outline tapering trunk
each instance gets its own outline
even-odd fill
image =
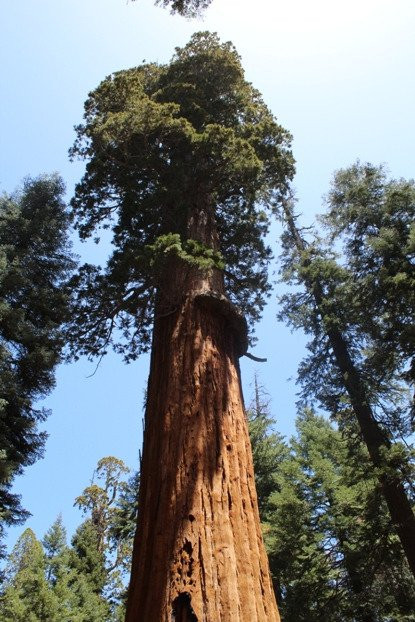
[[[379,469],[379,479],[383,495],[393,522],[394,527],[399,538],[412,573],[415,578],[415,516],[401,479],[400,474],[388,465],[383,452],[391,447],[390,441],[377,422],[373,414],[365,386],[358,371],[350,357],[346,343],[340,331],[335,329],[326,331],[338,366],[344,378],[344,383],[359,425],[363,440],[367,447],[373,465]],[[386,468],[389,472],[385,472]]]
[[[401,479],[400,473],[389,466],[383,453],[391,447],[390,440],[376,420],[371,405],[366,385],[358,369],[352,360],[347,343],[341,331],[334,325],[325,330],[336,361],[337,366],[340,372],[361,432],[362,438],[368,450],[372,463],[379,471],[379,483],[395,529],[412,573],[415,578],[415,515]],[[325,301],[321,283],[317,278],[312,281],[310,279],[306,284],[313,296],[318,310],[324,318]],[[287,207],[285,213],[287,224],[295,245],[300,252],[305,251],[305,244],[295,224],[293,215]],[[304,261],[309,265],[310,259]]]
[[[173,261],[161,287],[154,329],[152,355],[148,392],[142,464],[138,527],[135,539],[126,622],[278,622],[279,618],[260,526],[250,443],[241,389],[238,359],[240,352],[240,337],[236,313],[224,295],[222,274],[216,270],[206,274],[179,261]],[[196,230],[207,232],[206,218],[203,227],[196,223]]]

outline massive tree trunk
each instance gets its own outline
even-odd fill
[[[223,277],[217,269],[208,274],[173,258],[159,290],[159,299],[157,304],[148,392],[139,502],[138,527],[135,540],[126,622],[278,622],[279,618],[260,527],[250,443],[241,389],[238,359],[241,352],[241,319],[224,295]],[[201,211],[189,236],[215,247],[215,235],[205,211]]]

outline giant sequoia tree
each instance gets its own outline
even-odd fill
[[[78,327],[72,331],[75,352],[101,357],[112,346],[129,360],[152,347],[141,475],[138,528],[135,542],[127,616],[129,622],[149,620],[259,621],[279,620],[260,529],[250,447],[240,385],[238,358],[247,351],[249,326],[259,316],[268,290],[267,267],[271,254],[264,242],[271,212],[277,210],[294,170],[287,132],[278,125],[256,90],[245,80],[239,57],[230,43],[221,44],[215,35],[200,32],[165,65],[147,64],[107,77],[85,102],[85,123],[77,128],[78,137],[71,154],[87,159],[86,171],[72,202],[80,236],[89,237],[101,226],[112,227],[114,250],[104,271],[87,264],[80,270],[76,301]]]

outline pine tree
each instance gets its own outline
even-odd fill
[[[130,540],[134,537],[137,522],[138,502],[138,496],[140,476],[139,472],[135,472],[124,484],[121,488],[116,502],[110,528],[110,537],[117,542],[121,540],[126,542]]]
[[[83,491],[82,495],[76,498],[75,503],[84,513],[90,513],[90,520],[97,534],[98,540],[98,551],[103,552],[109,544],[110,530],[113,520],[113,516],[115,511],[115,503],[118,498],[119,493],[125,488],[125,483],[122,478],[129,470],[122,461],[112,456],[108,456],[99,460],[97,467],[94,473],[92,484]],[[98,485],[101,480],[102,486]]]
[[[399,367],[391,363],[393,356],[380,367],[376,362],[373,336],[366,330],[367,323],[360,322],[357,301],[362,299],[361,315],[382,319],[375,305],[370,306],[371,301],[382,298],[382,286],[376,295],[365,294],[362,298],[353,295],[359,287],[367,287],[371,279],[365,280],[365,274],[353,270],[353,266],[337,262],[333,252],[317,238],[311,244],[307,243],[297,225],[292,204],[288,201],[285,205],[284,216],[287,227],[283,240],[285,254],[283,260],[283,274],[286,281],[300,284],[305,290],[284,296],[281,317],[312,335],[309,347],[310,353],[300,367],[300,380],[303,384],[305,397],[315,396],[328,411],[336,416],[340,424],[349,420],[352,412],[370,456],[372,468],[379,479],[383,495],[412,572],[415,576],[415,519],[408,482],[412,476],[411,456],[402,442],[398,442],[397,435],[404,429],[402,413],[402,392],[397,375]],[[380,286],[376,277],[371,283],[374,289]]]
[[[26,529],[16,544],[10,556],[6,569],[6,587],[0,599],[0,609],[1,619],[5,622],[57,622],[57,601],[45,577],[46,564],[43,549],[32,530]]]
[[[63,284],[73,266],[67,239],[68,215],[62,199],[64,187],[61,179],[56,176],[26,180],[20,193],[0,198],[0,441],[0,535],[5,525],[22,522],[28,516],[21,506],[19,498],[11,493],[11,482],[15,476],[41,456],[46,435],[37,429],[38,423],[45,419],[48,412],[37,405],[36,401],[45,396],[54,386],[54,369],[58,361],[63,342],[61,326],[67,316],[67,296]]]
[[[240,387],[238,357],[247,351],[247,321],[258,318],[268,292],[267,267],[271,254],[263,239],[269,227],[269,212],[277,210],[294,170],[288,134],[278,125],[254,88],[245,81],[239,58],[231,43],[221,44],[215,35],[200,32],[165,65],[145,65],[110,76],[90,95],[72,154],[87,158],[86,172],[72,203],[80,234],[87,237],[99,226],[113,227],[115,249],[104,273],[92,266],[84,266],[78,279],[78,330],[74,330],[75,352],[102,356],[112,344],[130,360],[150,347],[150,328],[154,324],[139,502],[138,530],[134,548],[127,620],[149,619],[156,620],[194,616],[201,620],[278,620],[259,523],[250,447]]]
[[[130,569],[132,544],[136,521],[137,510],[138,476],[133,477],[127,482],[123,481],[128,470],[122,461],[113,457],[106,457],[99,460],[92,482],[75,501],[88,517],[78,528],[72,539],[72,546],[68,547],[66,541],[66,531],[60,515],[43,538],[43,548],[31,530],[26,530],[19,540],[10,557],[7,568],[7,580],[0,611],[6,620],[41,619],[50,622],[121,622],[125,617],[126,576]]]
[[[275,588],[279,597],[281,613],[285,622],[350,621],[380,622],[388,620],[409,621],[415,606],[415,586],[396,536],[391,528],[391,522],[375,474],[370,475],[370,458],[363,444],[350,434],[345,435],[326,419],[305,408],[297,419],[297,433],[288,446],[284,444],[275,453],[275,462],[271,469],[274,485],[272,492],[261,499],[263,527]],[[265,464],[269,464],[270,442],[277,448],[275,433],[269,419],[260,436],[255,433],[253,439],[255,466],[260,474]]]
[[[326,201],[327,209],[322,220],[329,235],[329,243],[341,245],[342,253],[354,278],[348,282],[349,294],[353,301],[349,322],[357,324],[359,332],[366,335],[367,346],[370,347],[368,368],[373,369],[376,376],[382,378],[387,370],[397,375],[400,382],[407,382],[414,391],[415,379],[415,333],[413,320],[415,307],[415,280],[413,267],[415,259],[415,181],[389,179],[385,167],[358,163],[336,173]],[[393,421],[387,422],[395,433],[408,437],[413,431],[413,415],[415,404],[411,408],[400,408]]]
[[[46,556],[46,568],[47,566],[46,576],[49,583],[54,584],[58,581],[60,560],[66,548],[66,542],[67,538],[66,534],[66,530],[63,524],[62,516],[60,514],[59,516],[45,535],[42,542]]]
[[[54,622],[94,622],[100,620],[104,620],[108,610],[100,595],[96,594],[90,581],[79,569],[79,564],[76,564],[77,554],[74,549],[70,549],[66,543],[66,532],[60,515],[48,531],[43,539],[43,543],[46,556],[46,577],[51,588],[56,602],[56,610]]]
[[[110,606],[105,597],[104,592],[107,581],[107,571],[105,565],[105,556],[104,551],[100,549],[100,535],[89,518],[81,524],[72,539],[72,545],[68,562],[68,566],[71,573],[70,588],[74,596],[74,601],[81,617],[86,622],[97,622],[110,619]]]
[[[356,434],[341,432],[325,419],[305,409],[297,421],[298,439],[294,446],[297,457],[309,481],[310,498],[316,518],[316,528],[325,536],[325,549],[333,561],[332,566],[340,570],[337,590],[341,596],[342,619],[359,620],[363,622],[373,622],[393,616],[404,619],[415,608],[415,585],[395,536],[391,531],[392,526],[376,475],[371,468],[370,456]]]
[[[130,477],[121,489],[115,505],[109,530],[109,538],[112,543],[112,547],[113,565],[118,577],[118,584],[116,587],[115,594],[117,606],[115,611],[116,619],[123,622],[125,617],[125,613],[128,591],[125,586],[125,578],[130,576],[134,535],[136,530],[138,510],[138,499],[140,475],[138,471]]]
[[[337,588],[339,571],[336,564],[332,564],[324,545],[326,534],[318,528],[316,521],[318,513],[311,499],[307,466],[304,470],[296,452],[298,445],[293,438],[289,446],[275,433],[270,415],[265,419],[262,414],[262,430],[260,435],[257,434],[258,419],[254,418],[254,434],[252,438],[255,470],[261,485],[262,473],[268,473],[268,481],[270,485],[265,488],[259,484],[258,491],[267,491],[264,497],[259,496],[259,504],[262,509],[261,517],[274,585],[283,618],[286,622],[303,621],[343,620],[340,604],[341,596]],[[263,413],[265,407],[260,403],[260,412]]]
[[[100,573],[96,577],[96,591],[104,597],[110,606],[112,619],[121,619],[125,604],[125,580],[131,566],[132,545],[137,515],[137,476],[132,478],[127,484],[124,479],[129,470],[120,459],[110,456],[99,460],[92,482],[74,502],[89,516],[79,531],[91,543],[84,547],[85,555],[79,547],[80,541],[76,541],[79,568],[87,576],[94,576],[95,569]],[[96,561],[90,559],[91,554]]]
[[[251,443],[256,487],[260,517],[262,522],[266,522],[270,497],[278,488],[280,466],[289,458],[289,449],[283,438],[275,429],[276,422],[270,414],[265,390],[259,384],[257,376],[255,374],[254,385],[255,396],[247,411],[249,435]]]

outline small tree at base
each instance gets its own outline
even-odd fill
[[[0,598],[0,609],[1,619],[5,622],[23,622],[27,620],[35,622],[55,622],[58,608],[57,600],[45,577],[46,561],[42,546],[31,529],[26,529],[17,542],[10,556],[6,570],[6,588]]]

